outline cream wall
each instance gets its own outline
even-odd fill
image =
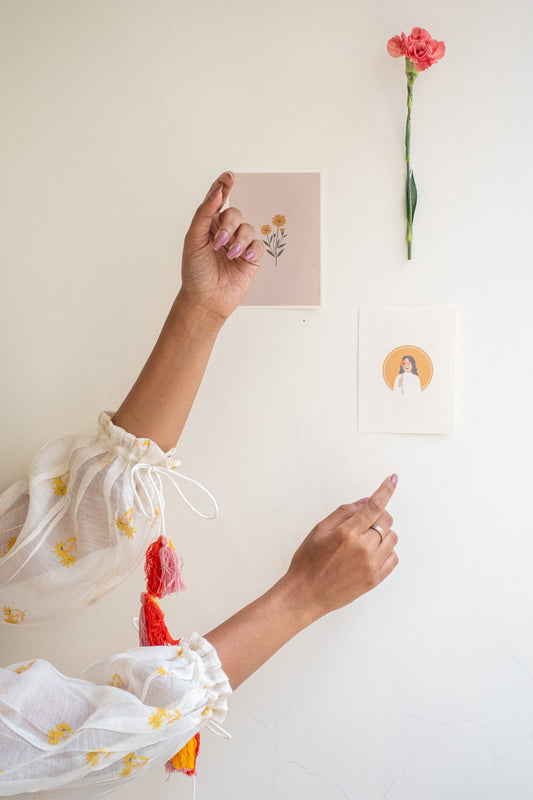
[[[168,490],[168,528],[182,551],[189,593],[164,604],[174,634],[207,630],[260,593],[282,573],[294,548],[315,522],[339,504],[369,493],[389,473],[397,471],[401,482],[391,506],[400,540],[400,567],[380,588],[301,634],[235,693],[226,723],[232,743],[204,734],[197,787],[198,798],[274,800],[525,800],[531,798],[533,676],[531,490],[531,246],[532,180],[531,34],[533,9],[529,0],[449,2],[352,0],[187,2],[183,0],[0,0],[2,290],[0,300],[2,363],[2,486],[22,475],[37,447],[60,430],[93,431],[99,409],[117,407],[149,351],[179,283],[179,252],[190,215],[220,170],[323,169],[326,178],[327,294],[323,310],[239,310],[223,332],[178,451],[186,470],[214,491],[222,511],[211,524],[195,518]],[[456,433],[445,437],[358,434],[356,428],[357,309],[359,304],[456,305],[458,312]],[[143,584],[141,568],[118,591],[61,624],[40,629],[2,630],[6,662],[39,655],[74,675],[87,663],[136,643],[132,621]],[[419,189],[413,262],[404,260],[403,138],[405,87],[401,64],[385,54],[387,38],[418,24],[448,44],[445,60],[416,81],[412,159]],[[190,797],[191,785],[181,776],[167,783],[158,771],[115,793],[116,799]]]

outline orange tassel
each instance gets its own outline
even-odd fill
[[[167,761],[165,767],[168,773],[178,772],[182,772],[189,776],[196,775],[196,761],[198,756],[200,744],[200,735],[198,732],[177,754]]]
[[[146,585],[147,591],[141,595],[141,608],[139,616],[139,640],[141,646],[176,645],[181,641],[172,639],[164,620],[164,614],[156,599],[186,588],[180,573],[180,560],[176,554],[170,540],[163,535],[147,549],[145,564]],[[196,761],[198,756],[200,743],[200,735],[198,732],[181,750],[165,764],[168,773],[182,772],[190,776],[196,775]]]
[[[164,615],[157,601],[147,593],[141,594],[141,608],[139,616],[139,641],[141,646],[177,645],[180,640],[174,640],[170,634],[164,620]]]

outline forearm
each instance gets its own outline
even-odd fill
[[[138,437],[153,439],[165,452],[175,446],[181,434],[200,385],[217,336],[223,323],[223,318],[191,302],[181,291],[174,303],[155,346],[136,382],[113,418],[114,423]]]
[[[205,638],[214,646],[233,691],[295,635],[313,622],[316,617],[303,606],[298,596],[298,589],[286,575],[263,595],[206,635]]]

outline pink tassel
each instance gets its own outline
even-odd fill
[[[170,594],[186,590],[186,586],[181,575],[182,560],[177,555],[169,539],[165,536],[161,536],[161,548],[159,553],[161,573],[161,580],[159,597],[163,597]]]
[[[141,597],[141,606],[139,614],[139,627],[138,631],[139,635],[139,646],[149,646],[149,642],[148,638],[146,621],[145,610],[145,602],[146,594],[142,592]]]

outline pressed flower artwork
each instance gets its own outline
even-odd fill
[[[413,101],[413,89],[414,83],[419,74],[438,62],[445,55],[445,43],[432,38],[428,31],[422,28],[414,27],[408,37],[405,33],[392,37],[388,42],[387,51],[393,57],[405,57],[405,70],[407,81],[407,116],[405,136],[406,182],[406,192],[407,242],[408,260],[412,259],[413,222],[417,201],[417,189],[411,165],[411,116]]]
[[[266,249],[266,253],[275,259],[275,265],[277,267],[278,259],[284,252],[287,242],[286,243],[287,234],[285,230],[286,222],[286,217],[280,214],[276,214],[272,219],[273,230],[271,225],[263,225],[260,232],[267,238],[262,240]]]
[[[237,173],[235,184],[229,199],[230,205],[241,209],[244,218],[254,226],[257,238],[262,241],[265,251],[251,288],[242,305],[251,306],[290,307],[318,307],[321,303],[322,270],[321,255],[321,176],[318,172]]]

